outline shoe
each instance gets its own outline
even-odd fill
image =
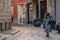
[[[49,35],[47,35],[45,36],[49,38]]]

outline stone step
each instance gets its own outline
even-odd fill
[[[0,14],[0,18],[2,16],[6,17],[4,16],[8,17],[11,17],[11,15],[9,14]]]
[[[5,16],[1,17],[0,16],[0,20],[11,20],[12,18],[8,16],[9,17],[3,17]]]
[[[1,21],[6,22],[11,22],[11,20],[0,20],[0,22],[1,24]]]
[[[0,19],[11,19],[11,17],[0,17]]]

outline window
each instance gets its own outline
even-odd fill
[[[32,3],[27,6],[29,6],[29,10],[32,10]]]
[[[13,0],[11,0],[11,6],[13,6]]]

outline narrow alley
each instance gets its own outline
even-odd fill
[[[15,35],[12,37],[7,38],[6,40],[60,40],[60,34],[57,33],[57,31],[53,30],[51,34],[50,32],[50,38],[48,38],[46,37],[46,33],[45,33],[43,28],[31,26],[32,25],[29,25],[25,26],[16,26],[13,28],[18,29],[21,31],[19,32]]]

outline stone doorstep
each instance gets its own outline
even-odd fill
[[[1,36],[0,35],[0,40],[4,40],[8,38]]]
[[[22,24],[12,23],[12,26],[25,26],[23,27],[28,26],[32,26],[30,25],[34,26],[31,24],[27,24],[29,25],[25,24]]]
[[[16,33],[20,32],[20,30],[14,29],[10,30],[9,30],[2,32],[0,30],[0,33],[4,34],[2,35],[0,35],[0,40],[6,40],[9,36],[7,36],[8,35],[15,35]],[[6,35],[7,37],[3,36],[4,35],[6,34],[8,34]]]
[[[17,33],[21,31],[19,30],[13,29],[15,30],[4,31],[4,33],[9,34],[15,35]]]
[[[9,30],[2,32],[0,32],[0,33],[7,34],[15,35],[16,33],[20,32],[20,30],[14,29],[10,30]]]

